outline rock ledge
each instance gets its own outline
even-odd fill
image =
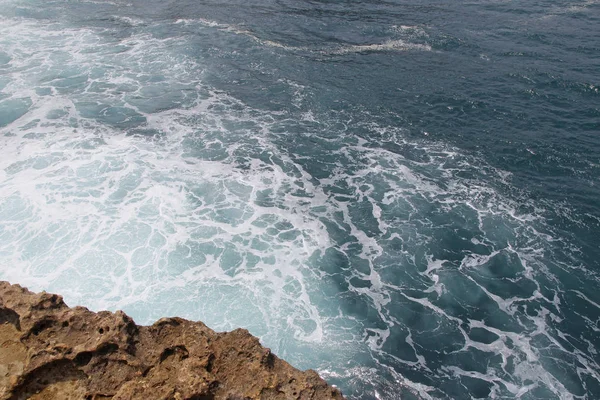
[[[201,322],[193,322],[178,318],[164,318],[149,326],[139,326],[123,312],[92,312],[82,307],[69,308],[58,295],[43,293],[37,294],[7,282],[0,282],[0,399],[182,399],[205,400],[217,399],[232,400],[261,399],[344,399],[340,392],[330,386],[313,371],[299,371],[261,346],[257,338],[242,329],[224,333],[216,333]]]

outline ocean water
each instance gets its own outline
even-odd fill
[[[297,368],[313,368],[352,399],[600,399],[600,2],[595,0],[365,1],[286,0],[234,1],[150,0],[80,1],[0,0],[0,278],[32,288],[62,293],[68,304],[126,312],[142,325],[172,315],[203,321],[218,331],[244,327]]]

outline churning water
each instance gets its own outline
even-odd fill
[[[246,327],[277,354],[301,369],[313,368],[352,399],[517,399],[599,399],[600,393],[600,2],[593,0],[485,1],[318,1],[292,0],[228,1],[156,0],[78,1],[0,0],[0,279],[63,294],[70,305],[81,304],[94,309],[123,309],[143,325],[173,314],[204,322],[218,330]]]

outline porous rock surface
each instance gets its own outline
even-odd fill
[[[340,392],[330,386],[313,371],[299,371],[261,346],[257,338],[242,329],[224,333],[216,333],[201,322],[193,322],[179,318],[164,318],[149,326],[139,326],[123,312],[92,312],[82,307],[69,308],[58,295],[45,293],[35,294],[20,286],[0,281],[0,399],[183,399],[206,400],[216,399],[233,400],[258,399],[344,399]]]

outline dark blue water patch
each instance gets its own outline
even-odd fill
[[[0,102],[0,127],[6,126],[15,121],[21,117],[28,112],[32,104],[31,99],[27,98],[10,98]]]
[[[11,57],[7,54],[4,52],[0,51],[0,68],[6,68],[7,64],[9,64],[11,60]]]
[[[473,328],[469,330],[469,337],[473,340],[486,344],[490,344],[494,342],[499,339],[498,335],[483,328]]]
[[[142,88],[131,95],[126,97],[126,101],[142,112],[150,114],[175,108],[190,107],[197,98],[196,92],[188,87],[183,85],[176,85],[160,82],[153,85],[148,85]]]
[[[94,102],[80,102],[76,104],[78,112],[84,117],[94,119],[102,123],[124,129],[131,128],[138,128],[146,122],[146,118],[131,108],[116,106]]]

